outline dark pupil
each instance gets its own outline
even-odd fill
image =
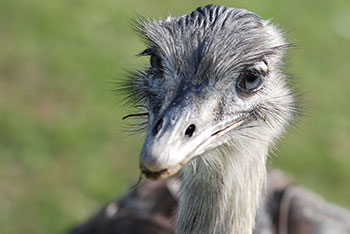
[[[161,72],[162,68],[161,60],[160,59],[157,55],[153,54],[151,54],[150,59],[150,63],[154,72],[159,73]]]
[[[248,83],[253,83],[257,80],[257,76],[256,75],[252,73],[248,73],[245,78]]]

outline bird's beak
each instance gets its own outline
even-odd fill
[[[142,172],[147,178],[154,179],[165,178],[178,172],[188,161],[201,154],[213,147],[215,141],[222,135],[238,126],[241,122],[236,120],[209,122],[206,118],[210,113],[203,113],[199,114],[199,110],[193,107],[181,107],[175,106],[169,108],[152,123],[149,128],[147,134],[140,156],[140,168]]]

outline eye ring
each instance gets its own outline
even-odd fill
[[[236,84],[236,89],[239,94],[243,96],[250,96],[254,95],[257,91],[261,89],[263,82],[263,80],[262,75],[257,72],[253,70],[249,70],[244,72],[238,77]]]

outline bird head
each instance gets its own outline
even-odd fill
[[[288,46],[279,30],[268,21],[263,20],[254,13],[242,9],[226,8],[222,6],[209,5],[197,9],[190,14],[179,17],[169,17],[162,21],[142,20],[138,25],[138,30],[147,42],[147,48],[139,55],[151,57],[148,66],[134,75],[128,82],[127,86],[132,98],[138,106],[147,109],[146,136],[140,156],[140,167],[143,174],[152,179],[164,178],[177,173],[186,163],[210,150],[228,144],[237,150],[244,150],[255,144],[270,145],[278,138],[293,115],[294,103],[291,91],[287,86],[288,78],[283,71],[283,59]]]

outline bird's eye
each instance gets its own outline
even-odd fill
[[[261,75],[257,72],[253,70],[248,70],[241,74],[237,80],[236,87],[237,91],[241,94],[247,96],[251,95],[261,87],[263,82]]]
[[[150,56],[150,62],[152,70],[155,74],[161,74],[163,69],[162,64],[162,62],[159,56],[153,53]]]

